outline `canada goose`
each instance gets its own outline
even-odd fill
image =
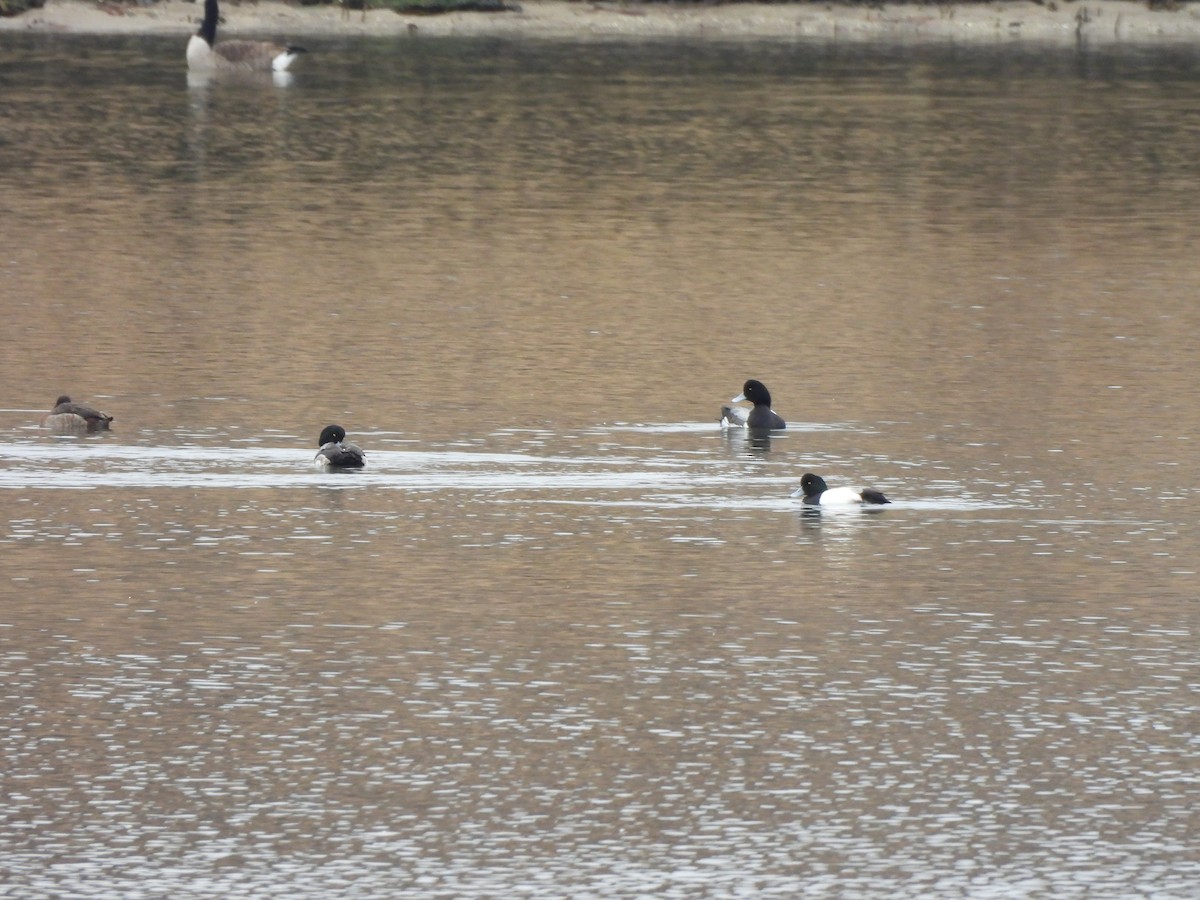
[[[325,427],[321,432],[318,443],[320,448],[314,459],[316,468],[326,471],[364,468],[365,464],[365,455],[363,450],[354,444],[345,442],[346,432],[340,425],[332,424]]]
[[[218,0],[205,0],[205,15],[198,31],[189,39],[186,56],[189,69],[199,71],[285,71],[300,53],[306,52],[305,48],[280,44],[274,42],[237,40],[216,44],[216,34],[219,15]]]
[[[745,382],[742,393],[731,399],[731,404],[746,401],[754,403],[753,410],[740,407],[722,407],[722,415],[721,424],[725,426],[744,427],[759,430],[781,430],[786,428],[786,422],[771,409],[771,397],[769,391],[762,382],[752,379]]]
[[[880,491],[872,489],[859,490],[848,487],[829,489],[822,477],[811,473],[805,473],[801,479],[801,487],[791,496],[803,496],[804,505],[819,505],[823,506],[857,504],[887,504],[891,502]]]
[[[72,402],[69,396],[61,395],[57,399],[53,408],[42,420],[43,426],[59,434],[91,433],[108,430],[113,418],[93,408]]]

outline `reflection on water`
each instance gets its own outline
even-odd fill
[[[294,73],[287,71],[258,72],[254,71],[197,71],[188,69],[186,78],[189,90],[197,92],[199,101],[203,102],[204,97],[203,93],[217,83],[225,85],[272,85],[279,88],[286,88],[294,82]]]
[[[0,203],[9,226],[0,259],[9,378],[0,401],[4,810],[0,822],[7,886],[19,897],[704,896],[1187,896],[1200,875],[1194,843],[1197,542],[1188,512],[1196,474],[1194,203],[1197,65],[1191,51],[1044,51],[461,41],[327,42],[292,79],[189,80],[178,41],[3,36]],[[764,442],[716,426],[720,405],[746,377],[766,378],[789,428]],[[789,496],[804,472],[882,488],[895,503],[879,511],[806,509]],[[35,425],[60,392],[87,397],[117,417],[110,434],[58,438]],[[369,453],[363,473],[312,472],[317,432],[339,420]]]

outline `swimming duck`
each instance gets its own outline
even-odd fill
[[[107,431],[114,417],[105,414],[93,408],[72,402],[69,396],[61,395],[57,399],[53,408],[42,420],[42,425],[59,434],[94,433],[100,431]]]
[[[754,404],[752,410],[741,407],[722,407],[722,425],[764,430],[781,430],[786,428],[786,422],[771,409],[771,396],[765,385],[756,379],[746,380],[741,394],[731,399],[731,404],[748,401]]]
[[[803,496],[804,505],[820,505],[824,506],[860,504],[887,504],[891,502],[880,491],[872,489],[857,490],[849,487],[828,488],[822,477],[811,473],[805,473],[801,479],[801,486],[792,496]]]
[[[273,42],[238,40],[216,44],[216,34],[219,15],[218,0],[205,0],[205,15],[198,31],[190,37],[186,53],[188,68],[195,71],[285,71],[300,53],[306,52],[305,48]]]
[[[345,442],[346,432],[340,425],[330,424],[323,429],[319,438],[319,450],[313,462],[317,468],[326,471],[364,468],[365,464],[365,452],[355,444]]]

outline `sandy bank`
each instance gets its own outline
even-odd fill
[[[312,35],[390,35],[411,32],[423,35],[492,35],[568,39],[658,38],[881,40],[974,42],[1037,41],[1059,43],[1176,43],[1200,39],[1200,12],[1184,7],[1175,11],[1150,11],[1144,4],[1122,0],[1083,0],[1076,2],[964,4],[946,8],[912,5],[872,8],[810,4],[672,7],[631,3],[568,3],[561,0],[522,0],[520,13],[457,13],[440,16],[404,16],[382,10],[345,14],[337,7],[303,7],[269,0],[245,4],[224,4],[222,34],[285,37]],[[0,19],[0,32],[17,31],[106,34],[188,34],[196,29],[201,5],[183,0],[167,0],[148,7],[115,6],[82,0],[48,0],[45,7],[11,19]]]

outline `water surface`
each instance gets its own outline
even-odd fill
[[[1196,364],[1200,67],[1193,51],[472,41],[316,42],[291,79],[187,80],[179,41],[4,35],[0,66],[0,206],[7,226],[0,261],[8,378],[0,392],[0,674],[0,850],[11,897],[666,896],[1185,897],[1197,882],[1197,703]],[[717,428],[718,407],[750,376],[766,380],[790,429],[763,442]],[[873,512],[806,510],[789,496],[804,472],[882,489],[896,502]],[[62,391],[117,416],[111,434],[63,439],[36,426]],[[323,476],[310,468],[320,427],[336,420],[368,451],[366,472]]]

